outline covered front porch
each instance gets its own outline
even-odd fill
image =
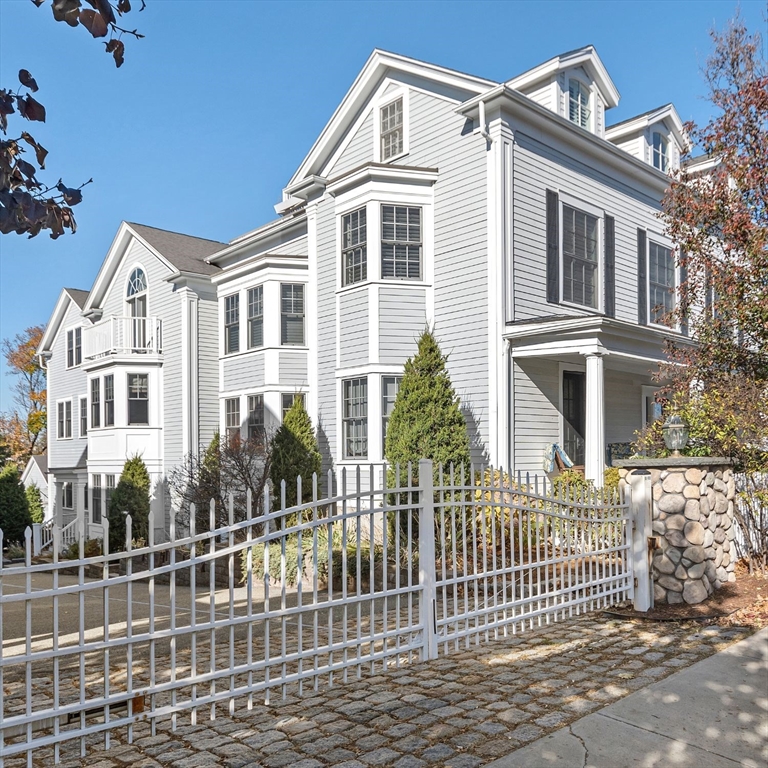
[[[653,396],[660,386],[652,377],[664,358],[664,340],[674,332],[644,327],[604,317],[549,317],[507,325],[504,336],[508,343],[511,362],[510,464],[517,470],[541,473],[548,446],[557,443],[576,466],[583,466],[585,477],[602,486],[605,466],[610,464],[611,456],[626,453],[638,430],[660,415]]]

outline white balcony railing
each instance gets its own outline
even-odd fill
[[[91,326],[83,329],[83,356],[86,361],[114,354],[142,354],[153,353],[157,354],[162,352],[162,321],[155,317],[142,318],[110,316]]]

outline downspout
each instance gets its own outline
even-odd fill
[[[480,101],[478,105],[479,111],[479,129],[480,135],[484,137],[488,143],[492,143],[493,139],[488,131],[486,120],[485,105],[484,101]]]

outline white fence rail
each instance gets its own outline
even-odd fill
[[[162,353],[162,320],[156,317],[141,317],[111,316],[83,329],[83,359],[90,360],[112,354]]]
[[[519,478],[513,482],[500,472],[434,473],[431,461],[398,470],[372,466],[369,472],[328,478],[326,496],[319,498],[317,477],[304,503],[286,509],[284,487],[277,510],[255,518],[250,498],[242,511],[230,499],[227,524],[216,529],[217,509],[212,501],[207,530],[199,531],[201,515],[192,509],[186,521],[172,522],[168,543],[153,542],[154,520],[150,520],[148,545],[133,549],[129,517],[124,551],[86,557],[82,531],[78,560],[62,560],[59,529],[53,529],[53,562],[32,564],[29,533],[25,565],[0,569],[0,691],[0,766],[10,757],[38,753],[47,763],[70,757],[73,748],[82,756],[95,735],[102,734],[107,748],[114,728],[127,727],[129,742],[136,721],[170,719],[174,728],[185,711],[195,724],[200,712],[213,719],[219,709],[251,708],[256,695],[268,701],[272,692],[304,691],[408,663],[631,597],[632,579],[627,504],[617,496],[560,496],[545,481]],[[262,509],[274,508],[267,494]]]

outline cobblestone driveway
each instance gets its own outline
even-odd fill
[[[191,726],[187,715],[174,733],[169,722],[157,722],[157,735],[151,737],[147,723],[136,725],[134,744],[126,744],[123,731],[113,733],[111,750],[104,750],[102,741],[93,741],[87,759],[75,758],[76,742],[62,745],[62,765],[107,768],[167,766],[194,768],[201,766],[296,768],[391,766],[410,768],[435,765],[470,768],[481,765],[698,660],[749,634],[747,630],[672,623],[624,622],[593,614],[540,628],[452,654],[435,661],[413,665],[300,697],[274,698],[272,706],[257,706],[249,713],[240,701],[234,717],[219,715],[212,723],[201,709],[197,725]],[[47,768],[53,764],[52,752],[42,750],[35,754],[34,767]],[[22,760],[7,760],[7,766],[22,766]]]

